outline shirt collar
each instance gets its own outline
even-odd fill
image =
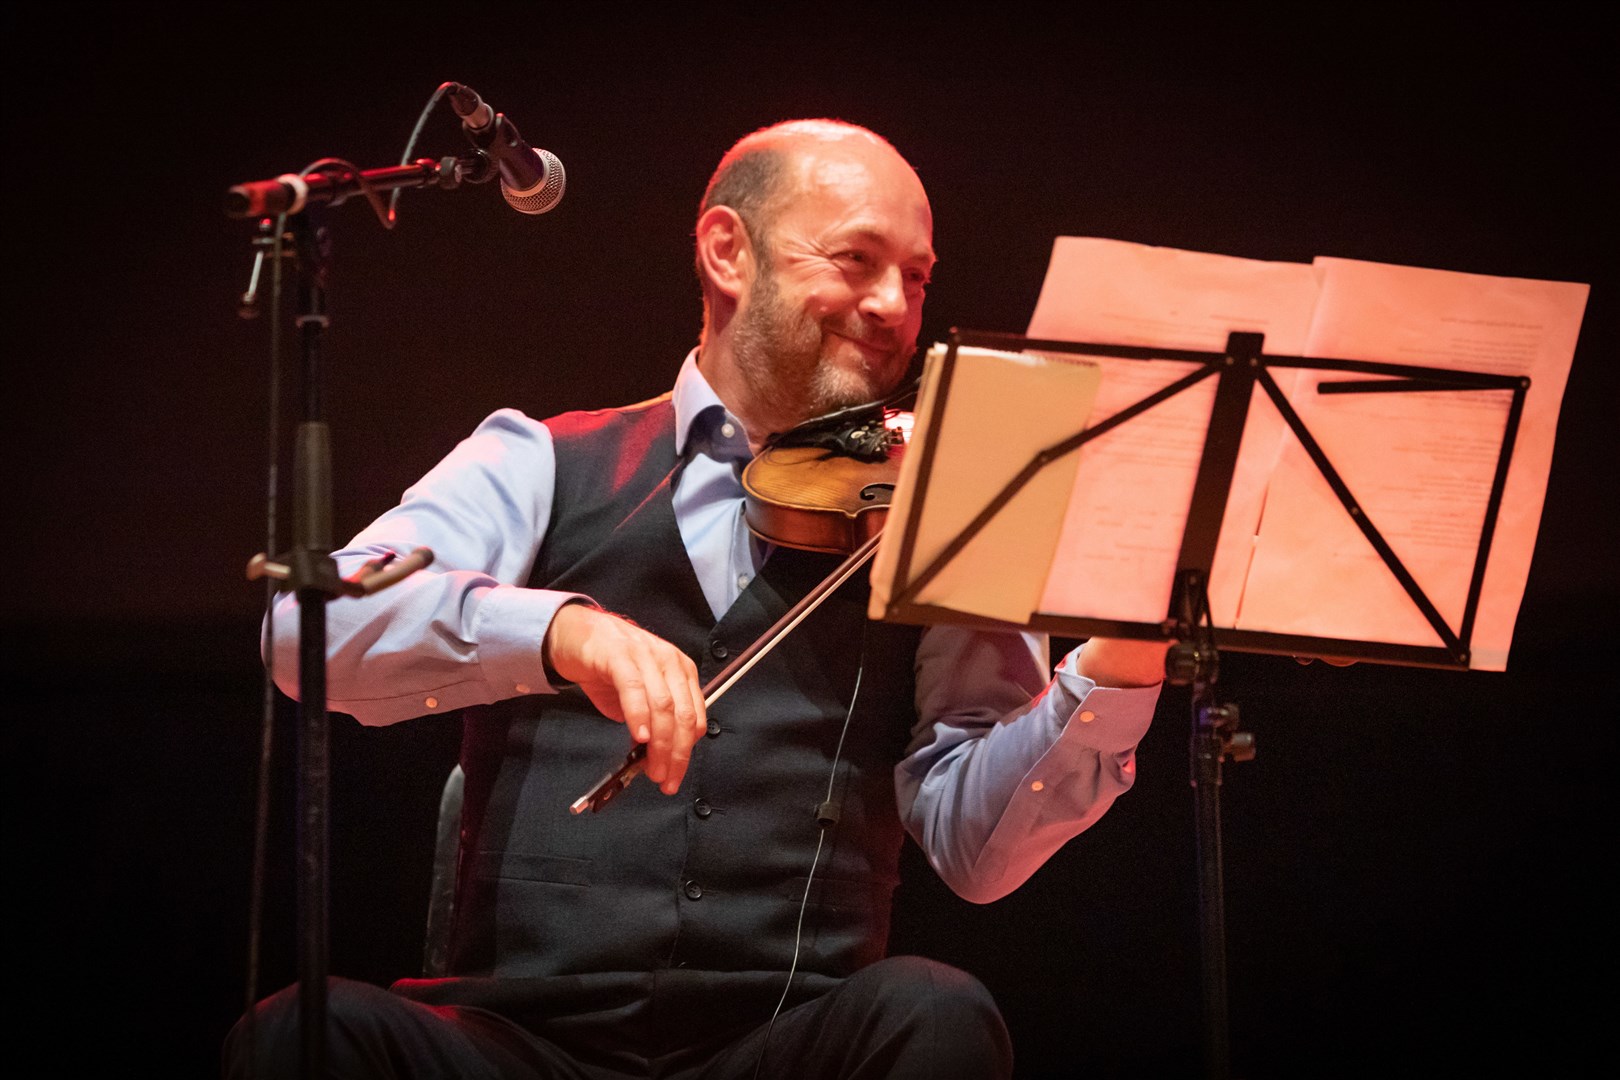
[[[749,450],[747,433],[740,420],[728,411],[697,366],[697,350],[693,349],[687,356],[679,372],[672,394],[676,425],[676,451],[678,456],[686,456],[689,447],[721,460],[748,460],[752,456]],[[727,426],[732,428],[731,435],[724,434]]]

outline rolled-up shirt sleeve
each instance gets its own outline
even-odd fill
[[[327,604],[328,706],[368,725],[383,725],[423,715],[553,690],[544,671],[540,646],[556,609],[582,595],[525,588],[550,519],[555,480],[555,459],[549,428],[518,411],[505,408],[492,414],[403,496],[400,504],[376,519],[335,555],[339,575],[351,575],[372,558],[431,548],[434,564],[367,598],[339,598]],[[265,653],[272,654],[276,685],[295,698],[298,691],[298,613],[296,597],[285,593],[276,605]]]
[[[1047,640],[1042,636],[935,626],[924,632],[917,656],[917,723],[907,755],[896,768],[896,789],[902,821],[946,883],[963,898],[984,904],[1014,891],[1062,845],[1097,821],[1135,779],[1135,748],[1149,727],[1160,688],[1101,688],[1076,671],[1080,649],[1070,652],[1048,682]]]

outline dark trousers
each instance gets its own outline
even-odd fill
[[[369,984],[333,979],[329,988],[327,1058],[331,1078],[512,1080],[623,1080],[630,1076],[674,1080],[750,1080],[754,1077],[829,1080],[1000,1080],[1011,1076],[1012,1052],[1006,1029],[988,991],[972,976],[946,965],[917,957],[894,957],[870,965],[816,999],[784,1010],[779,1016],[701,1062],[649,1063],[645,1071],[631,1073],[578,1062],[560,1048],[483,1009],[423,1005]],[[296,986],[261,1002],[256,1014],[259,1080],[279,1080],[298,1076],[299,1044]],[[240,1022],[225,1043],[225,1075],[233,1080],[248,1076],[248,1051]]]

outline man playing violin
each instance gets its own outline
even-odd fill
[[[739,472],[770,436],[841,407],[881,399],[899,385],[914,353],[933,256],[931,207],[917,174],[881,136],[839,121],[784,122],[745,137],[724,156],[705,193],[694,233],[705,325],[670,394],[632,407],[537,420],[499,410],[338,556],[341,573],[383,553],[432,547],[435,565],[386,591],[330,609],[330,706],[373,725],[451,709],[464,713],[465,800],[449,978],[400,981],[389,991],[335,979],[329,1052],[335,1071],[413,1060],[423,1075],[613,1077],[1008,1077],[1012,1051],[993,1001],[972,976],[926,959],[884,956],[900,846],[908,833],[955,892],[978,903],[1007,895],[1129,788],[1163,673],[1164,644],[1092,639],[1050,671],[1042,636],[868,622],[863,574],[849,582],[709,710],[701,687],[827,574],[838,558],[761,543],[745,530]],[[625,730],[644,747],[648,784],[632,785],[599,813],[570,815],[569,804],[624,755]],[[297,1059],[290,990],[260,1006],[261,1047],[275,1074]],[[295,691],[296,619],[277,619],[282,689]],[[231,1068],[242,1068],[240,1039],[227,1046]]]

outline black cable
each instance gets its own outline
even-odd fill
[[[385,209],[378,193],[360,168],[345,159],[333,157],[325,157],[309,164],[298,175],[303,178],[311,173],[328,166],[338,166],[352,173],[362,193],[372,208],[379,221],[385,229],[393,229],[395,222],[392,207]],[[399,194],[397,188],[393,195]]]
[[[335,165],[353,172],[363,194],[372,208],[380,224],[386,229],[392,229],[397,222],[397,204],[403,189],[397,187],[391,192],[386,209],[377,191],[366,178],[364,172],[346,159],[327,157],[313,162],[300,172],[301,177],[329,165]],[[416,142],[432,110],[454,83],[446,82],[440,85],[430,97],[417,119],[401,157],[400,165],[409,165]]]
[[[441,84],[430,97],[420,114],[410,134],[399,164],[403,166],[411,163],[415,144],[431,112],[451,86],[458,85],[448,81]],[[403,189],[397,188],[391,193],[384,227],[391,228],[396,218],[396,210],[398,201]]]

